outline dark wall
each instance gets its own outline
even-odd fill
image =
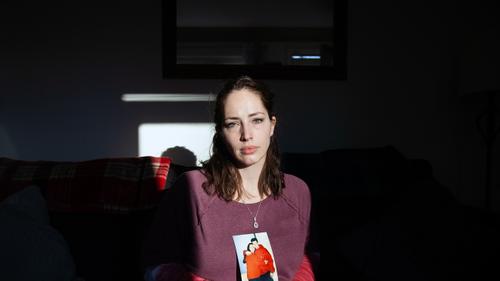
[[[404,4],[399,1],[355,1],[349,1],[348,46],[348,79],[344,81],[267,81],[278,94],[279,134],[282,151],[297,152],[317,152],[327,149],[394,145],[408,157],[428,159],[433,166],[436,177],[467,204],[481,205],[483,149],[480,137],[474,127],[475,116],[482,110],[482,99],[466,97],[459,87],[470,75],[470,64],[477,61],[465,43],[474,36],[475,50],[483,50],[482,45],[490,45],[491,33],[485,32],[477,35],[476,29],[483,30],[481,21],[472,21],[463,13],[476,10],[471,19],[496,18],[493,14],[484,17],[482,5],[462,7],[440,1],[420,1]],[[64,2],[51,5],[18,1],[14,6],[3,9],[0,78],[0,155],[29,160],[82,160],[104,157],[136,156],[138,152],[138,125],[145,122],[210,121],[210,113],[207,104],[125,103],[120,100],[122,93],[215,92],[221,84],[221,80],[186,80],[163,79],[161,69],[161,1],[86,1],[79,4]]]

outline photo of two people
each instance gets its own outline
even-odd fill
[[[266,232],[259,233],[255,233],[238,235],[233,236],[233,240],[235,245],[242,281],[278,281],[278,276],[276,266],[269,239]]]

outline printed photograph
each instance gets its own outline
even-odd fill
[[[270,241],[267,232],[262,232],[258,233],[252,233],[248,234],[234,235],[233,239],[238,261],[242,281],[278,281],[278,275],[275,261]]]

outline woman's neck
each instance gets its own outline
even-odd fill
[[[243,192],[240,197],[240,202],[245,203],[255,203],[261,201],[262,199],[259,193],[259,181],[263,166],[254,165],[249,167],[243,168],[238,170],[240,174],[242,181],[242,190]]]

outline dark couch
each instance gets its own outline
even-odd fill
[[[0,224],[7,240],[0,240],[0,248],[5,249],[5,243],[12,241],[15,245],[21,239],[44,241],[59,248],[57,249],[37,248],[27,255],[22,246],[23,254],[10,246],[8,255],[0,254],[0,280],[40,280],[39,272],[44,271],[44,276],[67,276],[72,273],[79,280],[144,280],[140,264],[140,250],[144,234],[155,211],[155,207],[161,199],[163,187],[179,172],[188,168],[172,166],[169,172],[169,158],[149,157],[132,157],[128,158],[107,158],[76,162],[48,161],[24,161],[5,158],[0,158]],[[53,263],[69,258],[64,264],[74,265],[74,269],[59,268]],[[35,233],[31,236],[15,232],[30,229]],[[29,254],[45,257],[34,260],[26,258]],[[4,267],[9,264],[15,265],[16,269]],[[44,214],[40,220],[38,214]],[[17,274],[22,269],[24,274]],[[22,276],[32,276],[18,279]]]
[[[156,207],[146,210],[134,211],[121,214],[110,214],[51,212],[51,221],[53,226],[60,231],[67,240],[75,261],[78,276],[88,281],[108,281],[112,280],[129,281],[144,280],[142,268],[141,253],[142,246],[146,233],[155,213]],[[178,176],[184,172],[194,169],[196,167],[187,167],[171,163],[166,183],[166,188],[170,187]]]
[[[311,232],[315,242],[311,246],[319,249],[321,216],[323,231],[323,248],[326,244],[328,262],[328,279],[335,280],[497,280],[500,275],[497,270],[500,251],[500,223],[497,215],[480,209],[461,205],[447,188],[435,180],[430,163],[422,159],[407,159],[392,146],[375,148],[329,150],[316,154],[285,154],[283,158],[283,169],[299,176],[309,183],[313,196],[314,212]]]
[[[500,251],[498,217],[492,214],[478,209],[460,205],[448,190],[434,179],[431,167],[427,161],[418,159],[408,159],[391,146],[374,148],[329,150],[319,153],[283,153],[282,158],[283,171],[299,176],[307,182],[311,190],[313,203],[311,223],[310,250],[317,253],[323,248],[327,249],[326,261],[328,270],[323,280],[481,280],[484,274],[499,275],[493,270]],[[144,236],[156,210],[152,208],[119,213],[110,213],[50,211],[51,225],[60,232],[67,242],[75,263],[77,275],[85,280],[142,280],[143,274],[140,264],[140,251]],[[166,183],[167,189],[181,173],[195,168],[171,164]],[[321,247],[321,235],[324,241]]]

